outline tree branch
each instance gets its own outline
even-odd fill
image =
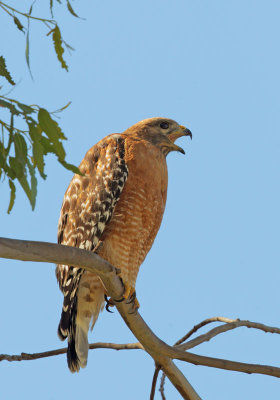
[[[14,355],[0,354],[0,362],[5,360],[10,362],[15,361],[32,360],[49,357],[55,356],[67,353],[67,348],[61,348],[59,349],[37,353],[25,353],[23,352],[19,355]],[[139,349],[144,350],[143,346],[139,342],[135,343],[120,344],[110,343],[96,342],[98,343],[93,343],[89,345],[89,349],[111,349],[119,351],[120,350],[126,350]]]
[[[280,334],[280,329],[275,327],[271,327],[260,323],[252,322],[245,320],[232,320],[220,317],[215,317],[220,319],[218,321],[223,321],[227,320],[227,323],[221,326],[214,328],[205,334],[201,335],[194,339],[182,344],[178,345],[177,348],[184,350],[188,350],[199,345],[204,342],[209,341],[214,337],[220,334],[239,327],[244,327],[257,329],[265,332],[274,333]]]
[[[125,302],[116,302],[116,307],[127,325],[146,351],[151,355],[155,362],[162,370],[177,389],[184,399],[195,400],[199,399],[198,395],[181,372],[171,360],[176,359],[194,364],[247,373],[256,373],[280,377],[280,368],[263,365],[243,363],[221,359],[197,355],[183,351],[182,348],[192,342],[192,347],[201,343],[227,330],[242,326],[252,327],[257,329],[261,329],[266,332],[279,333],[279,329],[247,321],[231,320],[225,319],[221,322],[229,322],[229,324],[221,327],[215,328],[206,335],[202,335],[203,340],[198,338],[193,341],[173,347],[169,346],[158,338],[147,325],[138,312],[133,308],[133,304],[128,304]],[[26,261],[36,261],[71,265],[84,268],[89,271],[96,273],[102,280],[109,296],[113,299],[118,299],[122,298],[123,290],[122,282],[118,275],[120,271],[115,268],[97,255],[88,251],[77,248],[48,243],[38,242],[24,241],[0,238],[0,257],[15,259]],[[195,327],[177,343],[182,343],[182,339],[186,340],[192,333],[208,323],[223,319],[220,316],[203,321]],[[197,340],[196,344],[193,343]]]
[[[217,322],[223,322],[227,323],[237,321],[237,319],[235,320],[230,319],[222,317],[212,317],[204,320],[198,324],[193,327],[190,331],[175,343],[175,345],[179,345],[184,342],[192,335],[198,330],[204,326],[210,323]]]
[[[25,261],[32,261],[54,263],[69,265],[80,267],[97,274],[101,279],[109,296],[113,299],[121,299],[123,294],[124,289],[120,277],[116,274],[121,272],[94,253],[78,248],[48,243],[0,238],[0,257],[20,260]],[[162,369],[184,399],[191,400],[199,400],[199,397],[187,380],[181,372],[170,359],[170,357],[161,352],[161,347],[170,348],[156,336],[146,324],[137,311],[135,311],[133,304],[129,304],[123,301],[115,304],[119,312],[126,323],[135,336],[155,361]]]

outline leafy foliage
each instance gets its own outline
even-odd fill
[[[0,56],[0,75],[5,77],[7,80],[11,85],[15,85],[15,83],[12,78],[11,75],[7,69],[5,60],[3,56]]]
[[[29,45],[30,35],[30,21],[35,21],[40,22],[44,24],[48,30],[47,37],[52,33],[53,44],[58,59],[62,67],[68,71],[68,67],[63,57],[64,50],[65,46],[69,51],[74,50],[69,44],[65,42],[62,37],[61,30],[56,20],[44,18],[36,17],[32,15],[33,7],[33,3],[32,3],[28,12],[22,12],[1,1],[0,2],[0,8],[8,15],[12,18],[17,28],[26,35],[26,46],[25,51],[26,61],[31,74],[30,65],[30,60],[29,53],[30,49]],[[71,13],[71,15],[77,18],[80,18],[74,10],[70,1],[71,0],[66,0],[66,6],[67,10]],[[51,16],[53,19],[53,6],[54,8],[53,0],[50,0],[50,10]],[[56,0],[57,4],[62,4],[62,0]],[[23,21],[23,19],[27,20],[26,27]]]
[[[58,124],[47,110],[38,106],[29,106],[21,103],[16,100],[5,98],[0,95],[0,107],[6,108],[10,113],[10,124],[0,120],[0,124],[2,129],[2,138],[0,141],[0,176],[8,178],[10,190],[10,201],[8,209],[8,213],[11,211],[14,204],[16,191],[15,180],[19,183],[25,192],[33,210],[35,206],[37,190],[37,185],[36,170],[44,180],[46,178],[45,169],[45,156],[50,153],[55,154],[60,164],[75,173],[80,173],[78,168],[73,165],[66,162],[65,159],[66,154],[62,142],[66,138]],[[19,129],[13,124],[18,117],[26,124],[26,129]]]
[[[0,106],[10,113],[9,124],[0,118],[0,128],[2,132],[0,140],[0,177],[8,179],[10,191],[10,200],[7,213],[10,213],[15,203],[17,183],[22,187],[33,209],[35,207],[37,191],[37,174],[46,180],[45,167],[45,158],[50,153],[56,155],[58,162],[65,168],[75,173],[80,173],[79,169],[65,160],[66,154],[62,143],[66,138],[58,124],[55,120],[52,113],[36,105],[31,106],[10,98],[0,95]],[[63,40],[60,27],[53,17],[54,0],[50,0],[50,9],[51,19],[43,18],[32,15],[34,2],[31,5],[28,12],[19,11],[8,4],[0,0],[0,10],[6,13],[13,21],[15,25],[26,37],[25,57],[31,76],[30,59],[30,21],[43,24],[48,30],[47,36],[52,35],[54,48],[61,67],[68,71],[68,67],[64,58],[64,49],[75,50]],[[4,77],[10,85],[16,85],[7,67],[4,57],[0,55],[0,76]],[[64,4],[69,12],[75,17],[80,18],[73,9],[70,0],[56,0],[56,4]],[[70,103],[55,112],[63,111]]]
[[[63,48],[62,43],[62,39],[60,30],[57,24],[54,29],[52,31],[52,36],[54,44],[55,51],[57,55],[57,57],[61,64],[61,67],[67,70],[68,72],[68,67],[66,63],[63,58],[64,49]]]

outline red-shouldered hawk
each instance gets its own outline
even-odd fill
[[[139,268],[151,247],[160,226],[165,207],[168,181],[166,157],[169,152],[178,151],[184,154],[184,150],[173,142],[183,135],[192,137],[191,132],[183,126],[172,120],[164,118],[151,118],[139,122],[120,134],[108,135],[89,150],[79,167],[83,176],[75,174],[65,194],[61,211],[58,228],[58,243],[93,251],[121,270],[121,277],[125,286],[124,298],[129,299],[135,292],[135,283]],[[88,333],[90,322],[93,327],[104,304],[105,289],[99,277],[80,268],[64,265],[57,265],[56,276],[64,296],[64,301],[58,333],[61,340],[68,338],[68,348],[67,357],[69,369],[74,372],[86,366],[88,353]]]

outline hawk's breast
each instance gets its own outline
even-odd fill
[[[128,168],[128,178],[111,220],[106,229],[102,237],[103,246],[99,252],[99,255],[107,260],[115,266],[121,269],[121,276],[125,283],[134,287],[139,268],[151,247],[160,226],[165,206],[167,189],[167,167],[165,157],[157,147],[145,142],[131,142],[126,139],[126,161]]]

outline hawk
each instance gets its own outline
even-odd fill
[[[171,151],[178,151],[184,154],[184,150],[174,143],[181,136],[192,136],[191,131],[171,119],[161,118],[150,118],[137,123],[122,133],[108,135],[92,147],[86,154],[79,167],[82,175],[74,175],[64,197],[58,227],[58,243],[91,251],[97,254],[121,270],[121,277],[125,288],[123,298],[128,299],[135,297],[135,284],[139,268],[150,249],[161,224],[166,202],[168,179],[166,157]],[[61,340],[68,338],[67,362],[71,372],[77,372],[87,364],[88,348],[88,334],[89,326],[93,327],[104,304],[105,289],[99,277],[95,274],[70,265],[57,265],[56,274],[64,299],[58,334]]]

